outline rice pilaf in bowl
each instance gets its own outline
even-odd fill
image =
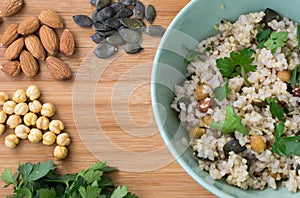
[[[224,5],[214,1],[210,3],[203,1],[190,3],[181,14],[189,13],[187,17],[173,22],[164,37],[157,54],[153,71],[152,97],[155,116],[162,135],[168,147],[176,159],[191,176],[204,187],[221,197],[280,196],[296,196],[300,188],[300,115],[299,107],[300,97],[300,73],[299,64],[300,28],[296,18],[285,13],[279,1],[274,1],[274,5],[256,1],[245,3],[241,3],[225,1]],[[190,11],[197,8],[203,10],[207,4],[214,5],[215,11],[219,7],[218,16],[213,20],[218,20],[217,24],[213,23],[207,29],[208,21],[203,24],[199,30],[194,26],[195,32],[184,31],[184,21],[197,14]],[[230,9],[241,6],[241,14],[233,15],[229,13]],[[171,40],[180,36],[181,40],[175,44],[171,44]],[[294,6],[300,4],[295,1],[287,1]],[[170,77],[164,79],[168,72]],[[197,31],[201,38],[197,37]]]

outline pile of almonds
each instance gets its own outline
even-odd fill
[[[40,13],[38,17],[34,16],[27,17],[19,24],[11,24],[5,31],[2,36],[0,43],[1,47],[7,47],[5,54],[5,56],[9,61],[3,64],[1,68],[2,71],[12,76],[16,76],[20,73],[21,69],[25,75],[31,78],[36,76],[38,74],[39,68],[38,60],[42,61],[46,59],[47,66],[54,79],[59,80],[66,80],[70,79],[72,75],[70,70],[66,63],[54,56],[60,52],[60,53],[66,56],[70,56],[74,53],[75,47],[75,42],[72,34],[68,29],[64,29],[59,40],[55,29],[60,29],[64,27],[63,20],[57,12],[49,9],[45,9]],[[8,2],[14,2],[14,0]]]
[[[54,157],[59,160],[65,159],[68,155],[68,151],[67,147],[71,142],[69,134],[64,132],[65,126],[61,120],[51,119],[56,114],[56,109],[54,105],[50,103],[41,103],[39,99],[41,94],[39,89],[36,85],[31,85],[26,90],[20,89],[15,91],[11,100],[5,92],[0,92],[0,104],[2,107],[0,111],[0,135],[2,135],[7,127],[14,130],[14,133],[8,134],[5,138],[5,143],[6,147],[13,149],[19,144],[20,140],[27,140],[32,143],[37,143],[41,142],[45,145],[52,145],[56,143],[57,145],[54,150]]]

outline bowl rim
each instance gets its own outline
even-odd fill
[[[154,60],[151,77],[151,89],[152,107],[156,123],[160,132],[160,134],[162,137],[169,150],[175,159],[184,170],[199,184],[207,190],[219,197],[228,198],[232,198],[232,196],[211,185],[207,183],[199,177],[197,173],[182,159],[178,153],[175,148],[171,143],[170,139],[168,138],[167,133],[163,127],[163,124],[159,118],[160,116],[159,110],[157,107],[156,92],[156,88],[154,85],[156,81],[156,75],[158,71],[159,58],[161,55],[166,39],[165,39],[170,33],[170,29],[175,29],[173,28],[177,25],[178,19],[184,17],[184,16],[188,11],[194,7],[197,2],[196,0],[191,0],[176,16],[172,21],[169,26],[162,39],[157,49]]]

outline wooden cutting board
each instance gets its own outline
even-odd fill
[[[66,82],[60,82],[53,80],[44,62],[40,62],[40,75],[33,79],[29,79],[23,75],[16,77],[9,77],[0,71],[0,91],[5,91],[11,96],[16,89],[24,89],[28,86],[34,84],[40,88],[42,93],[41,101],[55,104],[57,111],[55,118],[62,120],[66,126],[66,131],[71,135],[72,143],[69,148],[70,154],[66,161],[54,161],[60,173],[73,173],[86,168],[91,164],[99,160],[107,161],[109,165],[117,166],[120,170],[112,175],[117,184],[125,184],[129,186],[129,190],[143,198],[164,197],[215,197],[199,185],[181,168],[168,152],[156,126],[151,108],[150,83],[152,64],[160,39],[143,35],[143,52],[135,55],[126,55],[121,47],[118,54],[112,58],[107,60],[96,59],[91,53],[92,49],[96,46],[89,38],[93,33],[92,29],[78,27],[72,20],[72,16],[78,14],[90,15],[94,8],[90,5],[89,0],[63,0],[59,1],[49,0],[42,1],[38,0],[25,0],[26,5],[22,11],[13,17],[5,18],[0,26],[0,35],[2,35],[6,27],[12,23],[17,23],[28,16],[37,16],[43,8],[54,9],[62,15],[66,27],[73,32],[77,44],[76,53],[70,58],[61,57],[70,66],[73,73],[73,79]],[[16,170],[18,163],[33,162],[39,162],[53,159],[53,152],[54,146],[45,146],[41,144],[32,144],[25,140],[21,141],[17,148],[12,150],[8,149],[4,146],[4,136],[14,131],[8,129],[0,138],[0,173],[6,168]],[[143,0],[144,5],[153,4],[157,10],[157,18],[154,23],[167,27],[176,15],[189,1],[185,0],[178,1],[170,0],[159,1],[155,0]],[[0,198],[12,193],[12,189],[5,189],[1,187],[5,184],[0,180]],[[4,57],[5,48],[0,48],[0,63],[2,64],[6,61]]]

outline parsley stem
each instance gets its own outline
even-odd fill
[[[247,85],[247,86],[251,86],[251,84],[247,78],[246,72],[244,67],[242,65],[241,68],[241,74],[244,80]]]

